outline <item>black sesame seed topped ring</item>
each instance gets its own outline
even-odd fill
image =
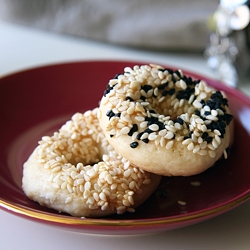
[[[205,81],[193,79],[183,74],[181,70],[174,70],[155,65],[136,66],[132,68],[126,67],[123,73],[117,75],[109,81],[100,105],[99,118],[100,124],[107,138],[114,148],[135,165],[152,172],[164,175],[191,175],[199,173],[211,166],[223,155],[227,158],[227,150],[232,140],[232,116],[229,111],[227,98],[223,92],[218,91],[207,85]]]

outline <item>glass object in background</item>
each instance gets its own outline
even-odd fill
[[[236,87],[241,83],[250,82],[250,8],[249,10],[250,0],[221,0],[219,6],[214,14],[211,22],[213,31],[210,35],[210,41],[208,46],[205,51],[209,67],[213,70],[218,79],[219,79],[229,86]]]

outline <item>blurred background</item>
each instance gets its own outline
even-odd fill
[[[123,46],[149,50],[194,53],[203,53],[211,69],[218,78],[233,87],[237,87],[239,81],[247,81],[250,77],[250,31],[249,24],[250,16],[249,12],[250,0],[153,0],[139,0],[135,1],[127,0],[41,0],[34,1],[29,0],[0,0],[0,18],[6,21],[62,34]]]

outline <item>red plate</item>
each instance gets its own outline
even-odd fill
[[[190,177],[179,177],[163,178],[162,182],[154,194],[140,207],[133,213],[112,216],[101,219],[82,219],[58,213],[43,207],[28,199],[24,194],[21,187],[22,171],[22,166],[40,139],[42,135],[50,134],[57,129],[76,112],[81,112],[97,107],[108,80],[118,73],[123,71],[124,66],[133,66],[139,62],[111,61],[88,61],[55,65],[37,68],[10,75],[0,79],[0,112],[1,116],[0,125],[0,207],[7,211],[34,221],[73,231],[96,234],[142,234],[178,228],[193,224],[211,218],[227,211],[246,201],[250,195],[250,101],[246,96],[215,81],[189,72],[183,72],[195,78],[203,79],[216,88],[225,91],[228,97],[231,110],[235,117],[235,142],[228,160],[223,160],[217,163],[216,166],[199,175]],[[200,182],[201,186],[193,186],[190,182]],[[178,200],[185,201],[187,205],[179,205]]]

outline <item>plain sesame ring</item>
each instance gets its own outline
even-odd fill
[[[117,75],[109,81],[100,104],[99,117],[100,124],[110,144],[134,165],[150,172],[168,176],[175,175],[188,176],[202,172],[214,164],[223,154],[227,157],[227,150],[232,140],[232,116],[229,112],[228,101],[223,93],[208,86],[204,81],[196,80],[184,75],[181,70],[173,70],[154,65],[141,65],[143,66],[126,67],[123,73]]]
[[[65,123],[58,132],[56,132],[51,136],[44,136],[37,147],[24,165],[23,178],[23,190],[28,197],[44,206],[79,217],[97,217],[104,216],[116,213],[121,214],[127,211],[133,212],[135,207],[139,206],[142,203],[149,197],[159,184],[161,177],[153,174],[148,173],[136,167],[133,167],[129,162],[113,149],[106,139],[99,125],[97,117],[97,109],[82,114],[76,113],[71,120]]]

